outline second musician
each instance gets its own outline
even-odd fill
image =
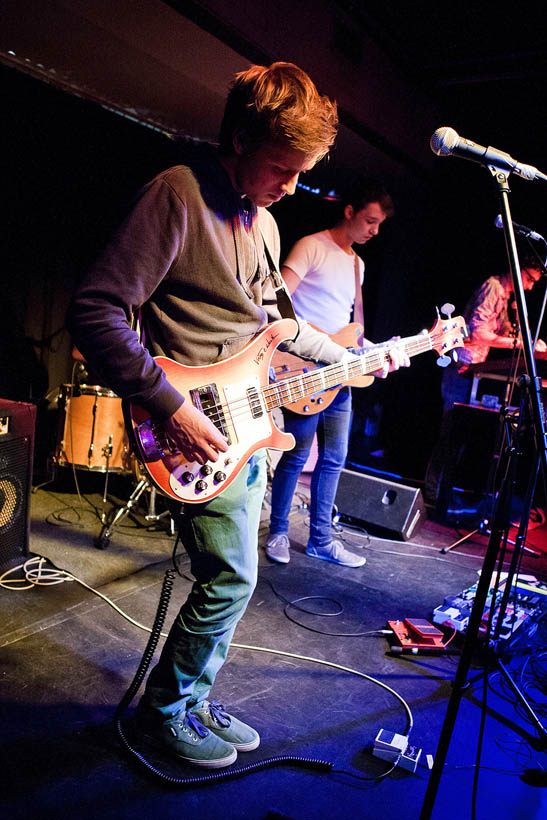
[[[392,200],[381,184],[371,179],[355,181],[342,196],[343,215],[334,227],[302,238],[292,248],[281,271],[292,298],[296,314],[332,336],[349,324],[356,296],[356,281],[362,286],[365,263],[354,253],[353,244],[364,244],[377,235],[381,225],[394,212]],[[283,454],[276,468],[272,484],[272,504],[269,536],[266,548],[267,557],[276,562],[285,563],[290,561],[289,518],[293,495],[300,475],[306,463],[316,434],[318,446],[318,457],[312,476],[309,538],[306,550],[308,556],[351,567],[361,567],[367,559],[346,549],[340,540],[332,539],[331,527],[332,511],[340,474],[346,459],[351,418],[351,395],[349,387],[342,387],[325,409],[307,416],[283,409],[285,431],[293,434],[296,444],[294,449]],[[355,319],[363,321],[356,310]]]

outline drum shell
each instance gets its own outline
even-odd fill
[[[121,400],[116,394],[104,387],[84,385],[79,386],[63,385],[59,402],[60,414],[56,462],[62,466],[71,465],[80,469],[102,472],[127,472],[129,468],[129,447],[124,423]],[[111,445],[111,453],[107,456]]]

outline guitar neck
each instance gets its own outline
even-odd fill
[[[389,350],[395,347],[403,350],[411,357],[433,349],[430,333],[425,332],[391,343],[384,343],[370,347],[361,354],[352,359],[334,364],[279,381],[273,382],[262,390],[267,410],[271,411],[276,408],[285,406],[321,391],[336,387],[360,376],[371,374],[380,369],[389,361]]]

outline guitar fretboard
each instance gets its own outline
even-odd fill
[[[381,369],[389,360],[389,351],[395,347],[401,348],[411,357],[433,349],[431,335],[425,331],[420,334],[391,343],[385,343],[371,347],[353,359],[319,368],[293,377],[271,383],[262,390],[266,408],[269,412],[278,407],[282,407],[324,390],[336,387],[360,376],[367,375]]]

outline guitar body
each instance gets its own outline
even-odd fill
[[[308,373],[321,366],[314,362],[303,359],[293,354],[276,350],[272,359],[272,365],[276,378],[283,378]],[[312,415],[325,409],[330,405],[343,385],[340,385],[304,398],[287,405],[287,409],[298,414],[307,415]],[[328,334],[333,341],[347,348],[356,347],[363,327],[358,323],[353,322],[334,334]],[[345,384],[356,387],[368,387],[373,383],[374,377],[370,375],[363,375],[349,381]],[[313,324],[309,323],[311,327],[323,332]]]
[[[161,424],[156,422],[146,410],[131,402],[126,409],[126,424],[133,450],[153,484],[164,494],[185,503],[201,503],[213,499],[231,484],[251,456],[261,448],[288,450],[294,446],[294,437],[280,430],[273,421],[272,411],[278,407],[288,407],[311,396],[333,392],[343,385],[373,380],[371,374],[389,362],[389,344],[375,345],[348,360],[318,368],[269,383],[271,363],[278,344],[295,337],[297,326],[293,319],[282,319],[269,325],[235,355],[223,361],[199,367],[185,366],[165,357],[157,357],[156,361],[163,369],[169,382],[222,432],[228,442],[228,452],[220,454],[217,461],[201,465],[196,462],[187,462],[167,435]],[[447,352],[463,345],[467,332],[463,318],[439,319],[432,329],[396,342],[409,356],[435,349],[445,359]]]
[[[155,360],[165,372],[168,380],[184,397],[206,412],[228,438],[229,448],[226,453],[221,453],[217,462],[203,466],[195,462],[183,462],[171,471],[160,454],[151,461],[145,449],[152,423],[150,414],[138,405],[130,403],[131,436],[134,449],[155,486],[163,493],[177,500],[192,503],[207,501],[221,493],[237,476],[241,468],[256,451],[262,448],[289,450],[294,446],[294,437],[281,431],[275,424],[261,397],[262,386],[267,385],[271,358],[279,343],[296,336],[297,326],[293,319],[283,319],[270,325],[234,356],[217,363],[200,367],[186,366],[166,357],[158,356]],[[216,407],[230,407],[229,412],[221,411],[221,423],[217,423],[219,412],[211,408],[211,402]],[[159,440],[162,434],[155,429],[152,434]]]

